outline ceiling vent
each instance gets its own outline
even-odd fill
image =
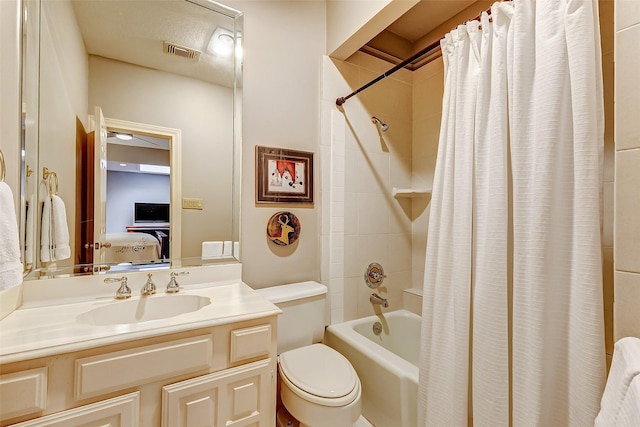
[[[202,52],[187,47],[181,46],[171,42],[165,41],[163,43],[163,52],[189,59],[198,60]]]

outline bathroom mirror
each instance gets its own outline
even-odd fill
[[[242,76],[242,13],[210,0],[25,0],[23,30],[23,192],[24,204],[21,220],[26,279],[183,266],[239,260],[239,166]],[[56,197],[64,207],[68,236],[68,249],[66,254],[64,228],[59,225],[60,203],[52,203],[51,220],[43,214],[44,201]],[[141,141],[145,147],[130,145]]]

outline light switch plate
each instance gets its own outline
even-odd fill
[[[203,208],[203,199],[201,198],[183,198],[182,205],[183,209],[191,209],[202,210]]]

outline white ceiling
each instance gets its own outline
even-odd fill
[[[182,0],[151,1],[147,0],[71,0],[88,55],[100,56],[186,76],[229,87],[233,86],[233,61],[231,57],[224,58],[207,52],[206,48],[213,33],[218,26],[234,31],[234,19],[224,15]],[[162,52],[164,40],[202,52],[199,60],[192,60]]]

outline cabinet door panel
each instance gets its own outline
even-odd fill
[[[46,367],[43,367],[34,369],[7,374],[0,375],[0,419],[3,420],[13,418],[38,412],[46,409],[47,391],[47,376],[48,372]]]
[[[232,427],[265,426],[269,425],[271,398],[271,378],[270,359],[267,359],[199,377],[163,387],[162,415],[162,427]]]

